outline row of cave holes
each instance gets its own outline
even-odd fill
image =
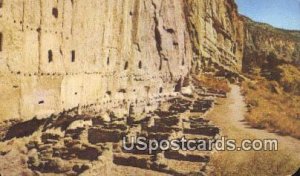
[[[124,93],[124,95],[127,91],[125,89],[121,89],[117,92],[122,93]],[[163,93],[163,87],[161,87],[160,86],[159,91],[160,94]],[[112,92],[111,91],[107,91],[106,94],[110,96],[112,95]],[[135,92],[137,90],[134,89],[133,91]],[[77,95],[77,94],[78,93],[74,94]]]
[[[49,50],[48,53],[48,61],[49,63],[53,61],[53,55],[52,50]],[[75,62],[75,52],[73,49],[71,52],[71,62]],[[127,60],[124,65],[124,70],[127,70],[128,68],[128,66],[129,64]],[[142,69],[142,61],[139,61],[138,66],[139,69]],[[109,65],[110,61],[108,56],[107,61],[107,65]],[[184,58],[182,61],[182,65],[184,66],[185,65]],[[0,38],[1,39],[3,39],[2,38],[2,34],[0,32]],[[0,44],[0,52],[1,50],[1,45],[2,47],[1,43],[0,42]],[[159,69],[161,70],[161,65]],[[1,42],[2,40],[1,41],[0,39],[0,41]]]
[[[126,61],[124,66],[124,70],[127,70],[128,68],[128,61]],[[142,69],[142,61],[139,61],[138,66],[139,69]]]
[[[52,50],[48,50],[48,61],[49,63],[53,62],[53,54]],[[71,52],[71,62],[75,62],[75,52],[73,49]],[[0,50],[1,52],[2,41],[1,43],[2,39],[2,33],[0,33]],[[127,70],[128,68],[128,61],[126,61],[124,66],[124,70]],[[139,69],[142,69],[142,63],[140,60],[138,64]],[[109,66],[109,57],[107,63]]]
[[[127,70],[129,65],[128,61],[126,61],[124,65],[124,70]],[[139,61],[138,66],[139,69],[142,69],[142,61]],[[107,61],[107,65],[111,64],[110,63],[110,59],[108,56]]]
[[[39,100],[41,101],[38,101],[39,106],[40,105],[45,103],[45,101],[43,100]],[[160,94],[163,93],[163,88],[161,87],[160,86],[159,91]],[[119,92],[124,93],[126,93],[126,90],[124,89],[120,89]],[[112,93],[111,91],[107,91],[106,94],[108,94],[110,97]],[[73,94],[77,95],[79,93],[76,92]]]
[[[49,63],[53,62],[53,54],[52,50],[48,50],[48,61]],[[3,46],[3,35],[1,31],[0,33],[0,52],[2,52]],[[71,53],[71,62],[75,62],[75,50],[72,50]],[[124,70],[127,70],[128,68],[128,61],[126,61],[124,66]],[[139,69],[142,69],[142,61],[139,61],[138,66]],[[109,60],[109,56],[107,59],[107,64],[108,66],[110,62]],[[184,58],[182,61],[182,65],[186,64],[184,62]]]
[[[48,50],[48,61],[49,63],[53,62],[53,54],[52,50]],[[72,50],[71,53],[71,62],[75,62],[75,50]]]
[[[52,50],[49,50],[48,53],[48,61],[50,64],[53,60],[53,55]],[[75,62],[75,52],[73,49],[71,52],[71,62]],[[1,41],[2,37],[2,35],[0,32],[0,51],[2,51],[2,41],[1,43],[2,39]],[[126,61],[124,66],[124,70],[127,70],[128,69],[128,65],[129,65],[128,61]],[[142,69],[142,61],[139,61],[138,66],[139,69]],[[109,56],[107,59],[107,64],[108,66],[110,62],[109,60]],[[185,62],[184,64],[184,60],[182,60],[182,64],[184,67]],[[161,65],[159,69],[160,71],[161,69]]]
[[[48,50],[48,61],[49,63],[53,62],[53,54],[52,50]],[[2,52],[3,46],[3,35],[1,31],[0,33],[0,52]],[[75,50],[72,50],[71,53],[71,62],[75,62]],[[127,70],[128,69],[128,65],[129,65],[128,61],[126,61],[124,66],[124,70]],[[139,69],[142,69],[142,61],[139,61],[138,66]],[[110,62],[109,60],[109,56],[107,59],[107,64],[108,66]],[[182,60],[182,65],[184,65],[184,60]],[[161,71],[161,68],[160,69]]]

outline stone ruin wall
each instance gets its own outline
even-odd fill
[[[4,120],[17,118],[28,119],[35,116],[43,117],[76,107],[94,106],[101,109],[112,108],[124,109],[121,113],[127,113],[130,104],[140,105],[155,104],[159,99],[176,95],[175,86],[181,83],[183,78],[191,72],[199,72],[224,69],[229,71],[238,72],[241,67],[241,58],[242,54],[241,37],[242,26],[239,22],[235,2],[228,0],[104,0],[0,0],[0,35],[1,40],[0,57],[0,119]]]

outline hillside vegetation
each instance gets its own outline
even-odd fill
[[[261,128],[265,128],[271,131],[285,135],[289,135],[300,139],[300,31],[280,29],[264,23],[255,22],[246,17],[242,17],[244,22],[247,33],[245,40],[245,51],[243,59],[243,72],[251,79],[242,83],[242,87],[246,102],[248,105],[248,113],[246,119],[252,127]]]
[[[269,73],[268,76],[256,75],[250,77],[255,81],[247,81],[242,84],[243,92],[245,96],[245,100],[248,105],[249,112],[245,119],[254,127],[261,128],[265,128],[271,131],[279,133],[283,135],[289,135],[300,139],[300,78],[300,71],[297,67],[287,64],[283,64],[285,65],[280,65],[273,69],[273,73]]]

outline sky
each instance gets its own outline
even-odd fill
[[[300,0],[236,0],[237,5],[238,3],[239,13],[240,13],[251,18],[252,19],[256,21],[261,22],[267,23],[272,25],[275,27],[294,30],[300,30]]]

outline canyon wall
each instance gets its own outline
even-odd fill
[[[254,72],[256,68],[259,70],[265,65],[271,66],[275,64],[280,62],[294,64],[292,65],[300,66],[300,31],[287,30],[275,28],[267,24],[255,22],[250,19],[246,17],[239,18],[243,21],[244,25],[245,35],[244,43],[245,49],[244,48],[243,66],[243,71],[249,73]],[[274,64],[270,63],[273,62]]]
[[[4,120],[17,118],[28,119],[35,116],[43,117],[76,107],[82,108],[93,107],[100,109],[106,109],[113,108],[124,109],[121,113],[127,113],[130,105],[138,106],[143,105],[155,104],[161,99],[176,95],[176,91],[179,91],[184,78],[191,73],[208,72],[227,72],[238,73],[241,69],[241,65],[243,49],[243,26],[238,16],[236,4],[231,0],[142,0],[2,0],[0,7],[0,119]]]
[[[191,38],[194,60],[197,62],[195,67],[200,67],[200,70],[207,72],[213,71],[222,74],[222,76],[227,76],[223,73],[234,73],[238,74],[241,69],[244,45],[244,27],[237,10],[237,6],[233,0],[226,0],[218,1],[220,0],[203,1],[187,0],[186,13],[189,31]]]

